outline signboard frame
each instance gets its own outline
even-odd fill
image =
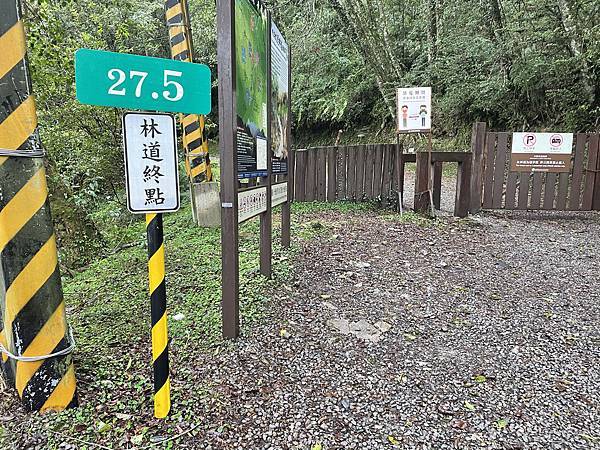
[[[239,303],[240,286],[239,273],[239,217],[240,196],[244,196],[245,189],[241,189],[239,180],[243,178],[238,172],[238,122],[236,90],[237,86],[236,72],[237,68],[235,25],[236,17],[235,13],[236,3],[249,0],[225,0],[217,3],[217,56],[219,68],[219,123],[220,137],[219,141],[221,174],[221,203],[222,279],[222,315],[223,337],[227,339],[236,339],[239,335],[240,312]],[[267,151],[267,170],[261,178],[258,189],[266,189],[266,197],[267,207],[265,212],[260,213],[260,270],[262,275],[271,278],[272,241],[272,151]],[[267,99],[271,98],[271,35],[270,31],[271,15],[258,0],[251,0],[250,3],[257,5],[265,10],[267,15],[266,37],[267,45]],[[289,190],[292,184],[288,175],[288,200],[282,207],[282,246],[287,247],[290,242],[290,208],[291,196]],[[267,116],[266,129],[268,148],[271,149],[271,102],[267,101]],[[255,173],[250,176],[251,181],[249,185],[254,186]],[[288,47],[288,57],[291,66],[291,52]],[[291,138],[288,134],[288,148],[291,148]],[[291,80],[290,66],[287,73]],[[291,106],[289,97],[287,107]]]

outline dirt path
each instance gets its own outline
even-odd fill
[[[202,440],[205,449],[307,449],[319,442],[325,449],[516,449],[549,450],[600,448],[600,322],[599,277],[600,224],[598,216],[557,220],[532,216],[509,218],[488,216],[464,222],[400,223],[397,216],[327,212],[304,217],[315,236],[302,244],[294,280],[280,289],[268,322],[248,332],[238,344],[210,361],[200,362],[201,374],[215,389],[206,401],[207,422],[215,425]]]

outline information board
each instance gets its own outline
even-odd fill
[[[267,211],[267,188],[265,187],[238,192],[238,223],[241,223]]]
[[[511,152],[511,170],[518,172],[548,172],[555,173],[570,172],[573,147],[573,133],[513,133]]]
[[[272,206],[273,208],[284,203],[288,202],[288,181],[283,183],[276,184],[272,186]]]
[[[180,206],[180,199],[177,154],[177,139],[174,116],[167,114],[128,112],[123,115],[123,133],[127,196],[127,204],[130,212],[138,214],[169,212],[177,211]]]
[[[237,142],[238,178],[245,178],[264,177],[268,175],[267,111],[267,13],[261,3],[253,0],[235,0],[235,55],[237,130]]]
[[[411,88],[400,88],[397,92],[397,114],[398,118],[397,129],[398,133],[423,132],[429,132],[431,129],[431,87],[413,87]]]
[[[209,114],[211,110],[211,76],[210,69],[204,65],[167,59],[86,49],[79,49],[75,54],[76,86],[76,96],[81,103],[93,105],[192,114]]]
[[[273,21],[271,24],[271,76],[272,82],[271,103],[272,113],[271,118],[272,174],[287,174],[288,170],[289,140],[288,138],[291,132],[291,124],[289,120],[290,115],[289,106],[289,89],[290,85],[289,74],[289,50],[288,45],[283,36]]]

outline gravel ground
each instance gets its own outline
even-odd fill
[[[598,263],[600,226],[599,215],[576,216],[543,214],[484,215],[467,220],[442,219],[432,223],[401,223],[396,215],[325,212],[305,217],[321,233],[303,244],[296,265],[295,277],[275,297],[269,319],[262,325],[246,331],[244,337],[228,351],[199,363],[200,374],[215,390],[206,401],[207,421],[216,424],[198,448],[225,449],[451,449],[496,449],[567,450],[600,448],[600,272]],[[451,199],[444,199],[444,209],[452,210]]]

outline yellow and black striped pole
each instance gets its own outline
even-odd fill
[[[186,170],[191,183],[213,182],[208,144],[205,132],[205,116],[192,114],[190,115],[182,115],[181,120],[183,127],[183,141],[186,158]],[[174,60],[193,62],[193,49],[191,33],[191,28],[186,0],[166,0],[165,5],[166,17],[169,34],[171,53]]]
[[[41,144],[38,137],[36,111],[30,83],[26,55],[25,33],[18,0],[1,0],[0,6],[0,113],[0,340],[4,373],[17,391],[26,409],[32,411],[61,410],[77,404],[75,372],[71,353],[73,346],[68,331],[58,263],[56,242],[50,211]]]
[[[148,249],[149,284],[151,305],[152,343],[154,387],[154,404],[155,418],[165,418],[170,412],[170,390],[168,344],[166,298],[165,271],[165,258],[162,214],[146,214]]]

